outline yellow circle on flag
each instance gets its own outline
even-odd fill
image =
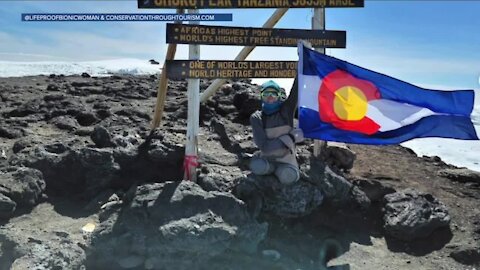
[[[335,91],[334,104],[334,112],[340,119],[344,120],[353,121],[357,121],[363,119],[367,112],[368,105],[366,96],[361,90],[353,86],[345,86]]]

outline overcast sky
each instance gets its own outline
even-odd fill
[[[398,1],[366,0],[364,8],[331,8],[326,11],[326,30],[347,30],[347,49],[326,49],[328,54],[353,63],[418,85],[442,88],[479,88],[480,64],[480,1]],[[170,13],[175,10],[138,10],[136,1],[111,1],[0,1],[0,61],[81,61],[124,58],[151,59],[163,60],[167,46],[165,42],[165,22],[21,22],[21,13]],[[233,13],[233,21],[210,23],[215,25],[260,27],[275,9],[226,9],[224,10],[200,10],[205,13]],[[290,9],[276,26],[280,28],[311,29],[312,9]],[[297,60],[296,48],[258,47],[247,60]],[[232,60],[242,48],[237,46],[201,46],[201,58],[214,60],[227,59]],[[176,59],[187,59],[188,45],[179,45]]]

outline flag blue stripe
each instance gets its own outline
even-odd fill
[[[475,94],[473,90],[441,91],[421,88],[400,80],[357,66],[342,60],[331,57],[303,47],[300,52],[303,59],[302,66],[303,70],[302,74],[309,75],[315,75],[322,78],[326,76],[330,73],[338,69],[346,71],[358,78],[369,81],[375,84],[381,94],[382,98],[427,108],[435,112],[449,114],[465,116],[469,117],[471,115],[474,105]]]
[[[414,123],[395,130],[384,132],[378,132],[372,135],[368,135],[360,133],[342,130],[336,128],[330,124],[321,121],[317,111],[301,107],[299,110],[299,127],[303,130],[305,137],[329,141],[334,141],[359,144],[376,144],[380,145],[393,144],[398,144],[414,138],[437,137],[450,138],[468,140],[479,140],[472,122],[469,117],[454,115],[436,115],[425,117]]]

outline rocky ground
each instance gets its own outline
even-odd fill
[[[0,269],[474,269],[480,267],[480,174],[446,164],[436,157],[417,157],[411,150],[398,146],[379,147],[357,145],[339,146],[332,144],[325,148],[321,158],[312,158],[312,141],[307,141],[298,147],[298,158],[302,171],[301,182],[284,188],[272,177],[255,178],[248,173],[248,160],[255,149],[247,117],[260,106],[256,91],[258,87],[246,81],[237,81],[225,86],[201,108],[199,146],[201,166],[198,171],[198,183],[181,181],[187,113],[186,83],[182,81],[170,82],[162,128],[151,134],[149,127],[156,96],[157,82],[156,76],[128,76],[94,77],[84,74],[80,76],[51,75],[0,79]],[[201,89],[208,87],[209,81],[202,81]]]

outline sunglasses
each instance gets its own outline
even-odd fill
[[[279,95],[279,93],[275,91],[263,91],[261,94],[262,97],[278,97]]]

